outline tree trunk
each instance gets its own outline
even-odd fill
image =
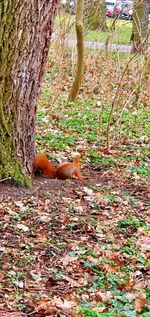
[[[32,172],[32,163],[35,152],[35,143],[34,139],[35,131],[35,122],[36,110],[41,83],[44,72],[47,59],[53,22],[57,4],[57,0],[5,0],[1,0],[0,5],[0,95],[0,178],[5,178],[9,177],[14,180],[23,184],[27,184],[29,180],[29,176]]]
[[[148,36],[149,13],[150,5],[150,0],[134,0],[133,13],[132,32],[130,41],[131,40],[133,44],[132,51],[132,53],[138,53],[136,52],[143,53],[144,53],[147,48]]]
[[[69,96],[68,100],[70,101],[74,101],[76,98],[81,85],[83,73],[84,59],[84,40],[83,21],[83,14],[84,4],[84,0],[77,0],[76,7],[76,25],[77,43],[77,51],[78,55],[77,64],[77,68],[75,77]]]
[[[97,30],[98,29],[104,32],[108,31],[107,30],[106,19],[106,4],[105,0],[85,0],[85,15],[87,28],[89,28],[93,30]]]

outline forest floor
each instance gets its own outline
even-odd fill
[[[115,170],[98,168],[95,170],[90,166],[82,169],[83,180],[69,180],[65,181],[36,178],[31,188],[16,187],[10,184],[0,183],[1,242],[1,271],[0,275],[1,293],[0,316],[10,317],[29,316],[39,317],[50,316],[149,316],[147,312],[148,308],[149,282],[148,252],[150,244],[148,227],[149,199],[149,189],[145,182],[138,179],[133,179],[124,174],[123,168]],[[135,315],[142,310],[146,315]]]
[[[40,99],[37,120],[36,146],[39,153],[46,152],[53,163],[57,164],[62,160],[71,160],[72,152],[82,151],[82,170],[83,180],[50,180],[43,178],[33,178],[33,185],[29,188],[15,186],[9,182],[0,182],[0,234],[1,238],[0,251],[0,317],[41,317],[45,316],[70,317],[150,317],[149,309],[150,291],[149,277],[150,231],[150,201],[149,178],[150,172],[148,131],[149,109],[146,103],[146,95],[143,88],[139,88],[139,82],[145,85],[140,68],[139,59],[142,65],[142,59],[138,58],[134,65],[130,63],[125,76],[120,83],[120,73],[124,66],[124,57],[118,64],[118,56],[113,55],[107,69],[104,56],[90,57],[89,69],[85,77],[85,81],[78,99],[77,103],[67,103],[66,99],[71,83],[71,64],[65,64],[69,53],[64,57],[62,65],[57,63],[57,56],[51,55]],[[119,97],[116,101],[109,132],[110,153],[106,153],[106,132],[112,101],[118,88],[118,81],[121,86]]]

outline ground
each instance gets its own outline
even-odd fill
[[[73,152],[82,152],[82,172],[84,179],[80,181],[76,180],[59,181],[42,178],[34,178],[32,187],[28,188],[14,186],[9,180],[0,182],[0,214],[1,218],[0,227],[1,240],[0,251],[0,317],[11,317],[29,316],[36,317],[48,316],[89,317],[150,317],[149,308],[150,291],[149,278],[149,248],[150,244],[149,229],[149,208],[150,204],[149,193],[149,177],[150,173],[149,150],[149,128],[148,84],[143,70],[145,66],[145,59],[141,56],[133,58],[124,54],[120,55],[112,54],[108,57],[99,52],[86,55],[86,63],[88,67],[77,103],[67,103],[68,92],[70,91],[72,80],[71,52],[59,46],[51,51],[39,104],[37,119],[36,148],[38,153],[46,152],[50,160],[57,165],[61,161],[72,160]],[[108,121],[110,124],[108,132]]]
[[[148,276],[149,272],[147,259],[149,246],[147,221],[148,217],[148,187],[144,181],[123,176],[123,169],[116,173],[112,168],[102,169],[100,165],[94,166],[89,164],[82,169],[83,180],[69,180],[65,181],[37,178],[33,179],[33,186],[29,188],[18,187],[6,182],[0,183],[1,217],[1,272],[0,276],[1,286],[1,316],[15,317],[26,316],[30,315],[35,317],[48,316],[113,316],[134,316],[143,309],[147,312]],[[17,311],[21,314],[17,316]]]

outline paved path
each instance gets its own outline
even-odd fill
[[[109,44],[108,48],[112,51],[117,51],[127,53],[131,53],[132,45],[115,44]],[[85,43],[85,47],[93,49],[105,49],[105,43],[95,42],[97,41],[90,42],[92,41],[86,41]],[[74,46],[76,45],[76,41],[72,39],[67,39],[66,41],[65,39],[65,44],[69,46]]]

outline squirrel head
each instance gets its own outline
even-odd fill
[[[74,158],[73,163],[76,163],[74,164],[79,165],[81,160],[81,155],[80,154],[76,154]]]

